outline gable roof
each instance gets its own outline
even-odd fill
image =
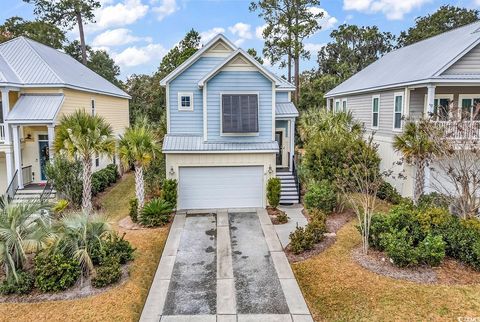
[[[213,77],[226,65],[240,55],[246,59],[257,68],[262,74],[273,82],[277,85],[280,85],[280,80],[268,70],[262,66],[259,62],[250,55],[240,48],[239,48],[233,52],[224,60],[208,73],[198,82],[198,87],[203,87],[206,82]]]
[[[39,87],[66,87],[79,90],[87,91],[125,98],[131,98],[128,94],[88,68],[70,56],[57,50],[22,36],[0,44],[0,85]]]
[[[326,97],[374,90],[379,88],[390,87],[396,87],[413,83],[429,82],[438,79],[446,80],[446,78],[440,74],[457,61],[478,44],[480,43],[480,21],[449,31],[388,53],[348,79],[327,93]]]

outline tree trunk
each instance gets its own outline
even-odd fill
[[[294,41],[294,57],[293,55],[294,63],[294,69],[295,75],[294,73],[295,83],[295,102],[298,106],[299,102],[300,92],[299,75],[300,53],[300,42],[299,37],[297,32],[294,36],[295,36]],[[298,29],[299,24],[298,9],[294,12],[296,13],[295,18],[295,27],[297,27]]]
[[[417,163],[415,178],[414,196],[413,200],[415,205],[417,205],[419,198],[424,194],[425,182],[425,169],[427,165],[425,160],[419,160],[415,163]]]
[[[86,50],[85,37],[84,33],[82,17],[80,12],[78,12],[76,16],[79,30],[80,42],[81,46],[82,58],[82,62],[86,67],[87,63],[87,55]]]
[[[135,179],[136,197],[138,201],[138,208],[139,212],[143,209],[144,203],[144,188],[143,171],[143,167],[139,165],[135,165]]]
[[[83,158],[83,184],[82,205],[82,209],[86,214],[91,214],[92,210],[92,184],[91,180],[92,174],[92,160],[90,156]]]

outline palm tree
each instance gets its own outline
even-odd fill
[[[54,249],[59,250],[78,260],[84,276],[87,276],[94,271],[94,263],[92,258],[93,252],[101,248],[105,239],[110,235],[114,233],[107,221],[105,217],[97,215],[89,215],[86,213],[71,213],[61,218],[54,229],[58,233],[57,245]]]
[[[14,204],[7,202],[3,199],[0,206],[0,264],[3,265],[7,278],[14,277],[18,282],[17,270],[23,268],[27,258],[27,254],[35,252],[45,248],[54,241],[55,236],[52,232],[50,224],[50,218],[45,205],[37,202],[29,202]]]
[[[120,158],[125,167],[129,167],[133,164],[135,171],[135,179],[136,197],[138,201],[138,209],[141,210],[144,204],[144,179],[143,174],[144,168],[149,166],[152,161],[160,151],[158,143],[158,137],[153,129],[148,124],[145,120],[139,120],[134,126],[127,129],[124,135],[120,138],[119,145],[119,152]]]
[[[425,170],[428,164],[433,157],[436,149],[436,145],[431,138],[431,124],[427,119],[423,119],[417,122],[410,121],[406,123],[402,134],[397,135],[394,137],[393,146],[395,150],[403,154],[404,159],[407,163],[415,166],[416,168],[413,200],[416,205],[419,198],[424,194],[425,184]]]
[[[87,113],[83,110],[77,110],[72,114],[63,116],[58,127],[54,143],[54,147],[56,151],[63,152],[70,158],[79,158],[82,164],[83,170],[82,210],[89,214],[92,210],[91,193],[92,160],[95,155],[103,155],[112,156],[115,151],[115,142],[110,125],[100,116],[93,116]]]

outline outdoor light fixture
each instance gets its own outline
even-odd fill
[[[269,165],[268,173],[271,175],[273,174],[273,170],[271,165]]]
[[[173,166],[170,168],[170,169],[169,173],[172,177],[175,173]]]

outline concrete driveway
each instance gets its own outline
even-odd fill
[[[141,316],[141,321],[304,321],[313,321],[273,226],[265,210],[258,209],[233,209],[204,212],[178,213],[175,217],[153,282]]]

